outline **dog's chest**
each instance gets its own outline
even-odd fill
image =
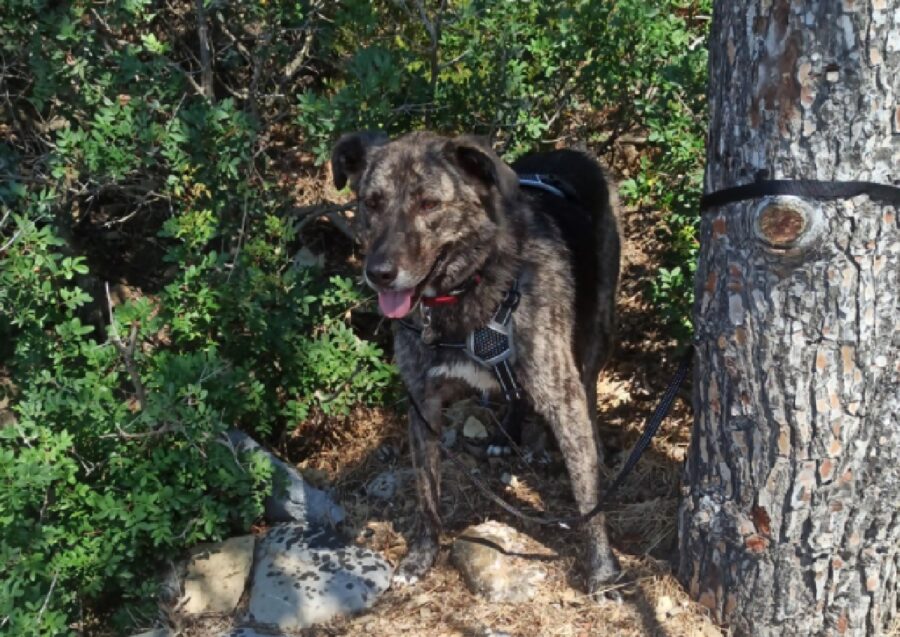
[[[431,366],[428,371],[429,378],[436,379],[460,380],[479,391],[495,391],[499,389],[499,385],[495,376],[492,371],[474,362],[465,360],[440,362]]]

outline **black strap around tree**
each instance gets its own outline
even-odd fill
[[[847,199],[866,194],[873,200],[900,207],[900,186],[863,181],[825,181],[805,179],[789,180],[768,180],[762,179],[751,183],[724,189],[703,195],[700,202],[701,213],[726,204],[767,196],[786,195],[826,200]]]

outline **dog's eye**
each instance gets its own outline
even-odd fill
[[[372,195],[365,198],[363,202],[366,208],[373,211],[378,211],[382,204],[382,198],[377,195]]]
[[[420,209],[425,212],[434,211],[440,204],[439,200],[432,199],[423,199],[420,203]]]

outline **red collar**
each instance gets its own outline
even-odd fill
[[[447,294],[429,297],[427,296],[422,296],[421,301],[424,306],[430,308],[440,307],[449,305],[453,305],[459,302],[459,299],[462,295],[481,282],[481,277],[477,272],[465,283],[459,287],[451,291]]]

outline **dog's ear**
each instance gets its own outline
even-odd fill
[[[365,168],[369,151],[374,147],[382,145],[388,141],[387,136],[380,132],[366,131],[345,134],[339,138],[332,151],[331,162],[334,184],[339,189],[343,189],[349,180],[351,188],[356,191],[359,178]]]
[[[513,198],[518,190],[518,177],[511,167],[502,160],[492,149],[487,141],[481,138],[469,135],[463,135],[448,141],[445,145],[443,151],[446,158],[460,168],[462,172],[468,176],[477,180],[489,188],[496,187],[504,198]]]

